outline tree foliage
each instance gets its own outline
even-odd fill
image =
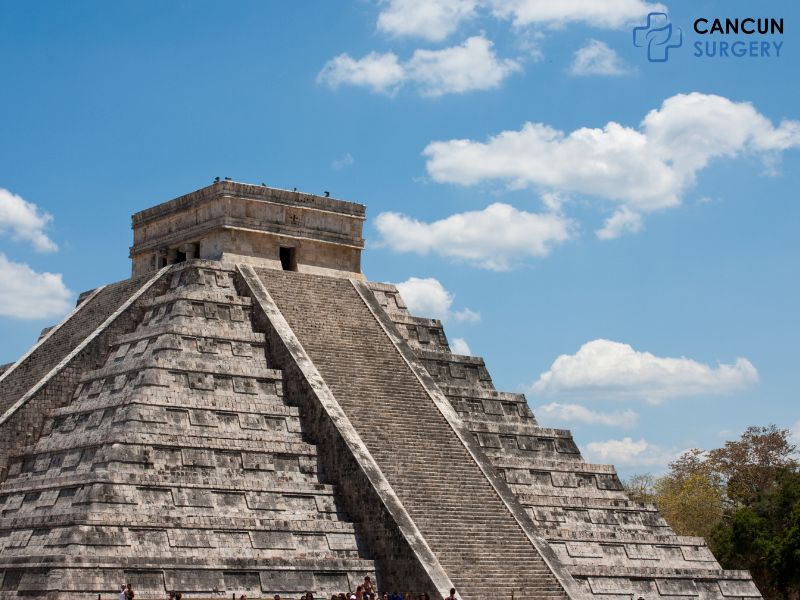
[[[723,493],[715,483],[714,478],[708,473],[699,470],[677,476],[666,476],[659,479],[656,484],[656,503],[664,518],[679,535],[688,535],[706,537],[722,522],[724,510]]]
[[[721,564],[726,568],[749,569],[765,597],[786,598],[800,593],[800,472],[786,468],[776,472],[774,482],[757,492],[751,504],[741,506],[732,512],[724,524],[716,529],[709,540],[710,545]]]
[[[797,462],[793,456],[798,449],[790,440],[790,431],[772,425],[767,427],[748,427],[738,440],[726,442],[723,448],[715,449],[708,452],[706,461],[711,469],[718,474],[725,483],[727,497],[735,504],[745,505],[754,502],[758,495],[773,486],[776,482],[778,473],[785,469],[797,468]]]
[[[726,442],[723,447],[707,451],[689,450],[669,465],[669,473],[655,480],[651,475],[634,476],[625,482],[632,500],[655,502],[666,520],[677,534],[705,537],[723,569],[748,569],[766,599],[796,599],[800,594],[800,469],[796,458],[798,449],[791,441],[790,432],[772,425],[767,427],[748,427],[738,440]]]

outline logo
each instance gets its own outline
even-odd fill
[[[673,29],[666,13],[652,12],[647,15],[646,25],[633,28],[633,44],[637,47],[646,47],[648,60],[652,62],[666,62],[669,57],[669,49],[681,47],[683,41],[682,30],[678,28]]]

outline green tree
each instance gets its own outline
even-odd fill
[[[709,540],[712,549],[724,568],[749,569],[764,597],[773,598],[796,598],[800,593],[800,472],[791,468],[784,468],[775,473],[774,480],[759,491],[750,504],[738,507],[716,528]]]
[[[791,442],[790,431],[771,425],[766,427],[748,427],[738,440],[726,442],[723,447],[705,452],[695,449],[686,452],[669,465],[669,472],[651,485],[648,476],[633,477],[628,483],[632,499],[646,498],[651,494],[665,519],[678,534],[704,536],[724,569],[748,569],[764,597],[769,600],[798,600],[800,596],[800,468],[796,459],[797,447]]]

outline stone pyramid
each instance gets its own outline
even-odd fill
[[[19,361],[0,370],[0,598],[111,598],[121,583],[132,583],[139,599],[163,597],[168,590],[181,590],[187,598],[296,596],[309,589],[317,596],[355,589],[365,576],[376,578],[379,590],[445,595],[451,586],[466,600],[490,598],[698,600],[761,598],[747,571],[723,571],[702,539],[676,536],[653,506],[629,501],[612,466],[585,463],[569,431],[539,427],[523,395],[496,391],[481,358],[452,354],[440,321],[410,315],[395,286],[365,281],[360,268],[364,206],[330,198],[224,181],[133,215],[132,278],[82,294],[74,311],[44,335]]]

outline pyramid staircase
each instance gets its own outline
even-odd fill
[[[342,279],[263,269],[257,271],[258,279],[313,364],[359,438],[415,526],[414,535],[427,545],[450,584],[456,587],[463,599],[476,600],[493,597],[551,599],[568,598],[569,581],[559,579],[555,562],[542,555],[530,535],[529,520],[503,485],[483,470],[491,468],[460,435],[457,416],[443,412],[430,383],[420,379],[374,313],[368,303],[373,294],[362,284]],[[450,587],[439,583],[438,594]]]
[[[338,491],[319,477],[317,449],[304,435],[296,407],[288,405],[283,396],[282,374],[265,359],[264,335],[252,330],[250,299],[236,294],[232,270],[214,262],[192,261],[163,270],[156,284],[129,307],[131,323],[124,332],[110,335],[95,368],[82,370],[67,402],[47,412],[39,439],[9,455],[7,477],[0,488],[0,598],[35,597],[80,599],[111,593],[122,583],[132,582],[139,598],[163,597],[166,590],[180,590],[188,597],[208,596],[298,594],[307,590],[327,594],[353,588],[375,569],[360,545],[352,524],[339,508]]]

